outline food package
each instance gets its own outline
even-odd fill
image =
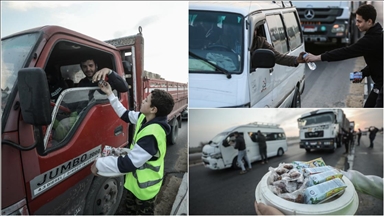
[[[102,157],[111,156],[123,156],[123,158],[126,154],[127,155],[130,150],[131,149],[125,148],[117,148],[109,146],[106,145],[103,150],[101,155]]]
[[[307,184],[310,186],[316,185],[322,183],[336,178],[340,178],[340,180],[343,176],[343,174],[339,172],[335,169],[333,169],[328,171],[319,173],[317,174],[311,175],[307,178],[309,179]]]
[[[318,167],[326,166],[326,165],[322,158],[320,157],[321,158],[317,158],[310,161],[305,162],[301,161],[295,161],[291,164],[293,164],[295,168],[299,170],[299,172],[303,173],[303,169],[305,168],[309,168]]]
[[[295,202],[303,203],[304,191],[304,187],[305,185],[304,180],[304,176],[296,169],[295,169],[293,164],[282,163],[276,168],[269,167],[271,174],[267,180],[269,189],[275,194],[280,197],[287,200]]]
[[[341,180],[341,179],[337,178],[329,181],[324,182],[317,185],[312,186],[305,189],[304,195],[304,199],[306,204],[316,204],[325,200],[343,191],[346,187],[345,183]]]
[[[340,187],[330,187],[331,189],[323,189],[328,185],[322,185],[324,183],[336,178],[336,179],[340,180],[343,175],[331,166],[326,166],[321,157],[307,162],[297,161],[290,163],[280,163],[277,168],[270,167],[269,170],[271,173],[267,180],[268,188],[276,195],[291,202],[313,204],[323,201],[328,198],[333,194],[342,190],[346,187],[343,181]],[[318,186],[319,185],[323,186],[311,188],[319,195],[314,197],[306,196],[305,193],[314,193],[307,190],[309,187]],[[325,190],[325,196],[321,191]]]
[[[307,177],[311,175],[323,172],[329,171],[334,169],[333,167],[329,166],[324,166],[322,167],[318,167],[308,168],[304,168],[304,173],[303,171],[304,177]]]

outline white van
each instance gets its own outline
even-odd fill
[[[238,133],[244,137],[246,147],[247,155],[251,163],[255,161],[261,160],[261,156],[259,152],[259,147],[257,142],[252,141],[252,134],[256,134],[259,129],[265,136],[267,147],[267,157],[280,156],[284,154],[288,150],[286,138],[284,130],[275,124],[267,124],[254,122],[249,124],[232,127],[218,134],[206,145],[202,148],[202,160],[205,166],[206,167],[215,170],[223,169],[231,167],[235,168],[239,168],[237,161],[238,150],[228,143],[230,138],[236,130]]]
[[[304,43],[300,20],[295,7],[291,4],[253,1],[241,2],[229,2],[225,1],[217,2],[202,2],[189,2],[189,108],[208,108],[259,107],[263,108],[274,107],[301,107],[301,95],[304,89],[305,77],[305,64],[300,64],[296,67],[290,67],[275,64],[274,55],[262,55],[253,57],[253,64],[258,63],[252,69],[250,49],[254,38],[254,30],[258,28],[258,34],[266,38],[269,43],[273,45],[278,52],[292,56],[297,56],[304,51]],[[226,39],[232,47],[215,44],[208,46],[204,45],[207,38],[216,39],[225,35],[231,35]],[[205,33],[200,24],[210,22],[211,26],[203,25],[204,29],[211,28]],[[223,34],[228,31],[231,34]]]

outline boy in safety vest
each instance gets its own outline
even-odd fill
[[[172,97],[168,92],[158,89],[152,90],[150,94],[142,102],[140,112],[127,110],[113,93],[111,87],[108,82],[100,81],[99,86],[102,91],[106,93],[111,104],[117,115],[123,120],[131,124],[136,124],[136,127],[132,143],[129,148],[129,153],[124,157],[121,156],[117,157],[113,156],[101,157],[96,160],[91,169],[96,176],[98,172],[107,173],[126,173],[124,186],[127,190],[127,214],[139,215],[148,214],[154,214],[154,204],[156,196],[160,190],[162,183],[164,171],[164,159],[166,152],[166,135],[170,132],[171,128],[167,122],[167,116],[172,110],[174,105],[174,101]]]

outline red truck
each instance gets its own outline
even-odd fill
[[[147,78],[144,73],[144,40],[140,26],[138,34],[103,42],[93,38],[59,26],[44,26],[21,32],[2,38],[2,78],[1,82],[2,100],[2,207],[2,214],[114,214],[123,200],[124,177],[95,177],[90,170],[90,166],[105,146],[122,147],[130,143],[133,135],[134,125],[130,125],[119,119],[110,105],[106,95],[99,92],[97,87],[77,87],[78,81],[84,77],[79,65],[81,59],[85,56],[94,56],[100,69],[105,67],[113,69],[129,83],[129,91],[122,93],[114,91],[123,105],[131,110],[139,110],[141,102],[154,87],[168,90],[175,98],[175,108],[168,117],[169,123],[172,127],[172,132],[167,138],[168,144],[176,144],[178,129],[181,125],[181,113],[187,109],[188,101],[187,84]],[[68,88],[62,91],[57,101],[51,101],[47,74],[65,81]]]

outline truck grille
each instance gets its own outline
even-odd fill
[[[302,24],[312,24],[314,23],[319,24],[334,23],[337,17],[341,15],[343,13],[343,9],[341,8],[297,8],[298,13]],[[308,18],[305,16],[308,12],[308,10],[311,10],[312,15],[313,13],[313,18]]]
[[[323,131],[317,131],[315,132],[306,132],[305,134],[305,138],[310,138],[319,137],[323,137],[324,133]]]

